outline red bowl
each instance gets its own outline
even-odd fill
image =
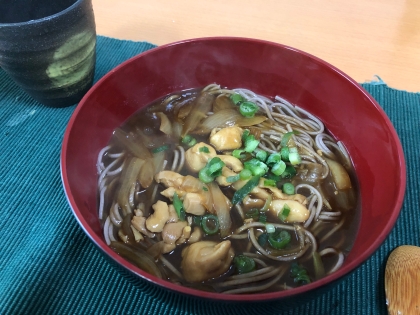
[[[64,136],[61,157],[61,169],[63,185],[73,213],[85,232],[95,244],[115,262],[138,277],[169,289],[197,297],[234,301],[258,301],[290,297],[320,288],[343,277],[353,271],[372,255],[385,239],[393,227],[401,208],[405,191],[406,171],[402,148],[398,137],[389,119],[375,100],[357,83],[345,74],[329,64],[311,55],[293,48],[274,43],[252,39],[218,37],[187,40],[159,47],[136,56],[120,65],[103,77],[82,99],[71,118]],[[229,87],[243,87],[268,96],[280,95],[289,101],[311,112],[323,121],[326,127],[335,137],[343,142],[352,159],[360,185],[361,206],[360,225],[354,245],[343,266],[336,272],[313,283],[290,290],[264,294],[228,295],[205,292],[187,288],[159,279],[143,271],[119,256],[106,245],[97,215],[97,181],[96,164],[98,153],[109,141],[112,131],[136,111],[158,98],[175,91],[204,86],[214,82]]]

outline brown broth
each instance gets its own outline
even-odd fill
[[[149,106],[135,113],[119,128],[126,133],[133,136],[135,140],[141,142],[151,151],[166,144],[171,148],[165,151],[165,158],[168,162],[166,169],[171,169],[171,162],[174,158],[174,149],[180,145],[184,146],[180,141],[179,137],[169,136],[159,131],[160,121],[155,112],[164,112],[171,121],[178,121],[178,115],[184,115],[183,111],[188,111],[201,89],[195,89],[174,93],[180,97],[168,102],[169,95],[154,102]],[[320,187],[334,210],[343,212],[340,221],[312,223],[308,229],[315,224],[317,228],[312,231],[318,243],[318,251],[328,247],[332,247],[342,252],[346,257],[352,246],[357,232],[360,212],[358,198],[358,185],[354,170],[352,168],[349,172],[352,182],[353,190],[351,194],[353,206],[351,210],[342,209],[335,199],[334,192],[335,188],[331,175],[324,179]],[[152,184],[148,189],[142,189],[138,183],[134,201],[136,205],[140,203],[146,204],[146,213],[150,213],[150,206],[158,200],[164,201],[169,203],[168,199],[159,193],[165,188],[161,185]],[[224,282],[226,278],[235,273],[235,268],[231,267],[225,274],[216,279],[212,279],[198,284],[191,284],[180,279],[167,269],[164,273],[167,280],[200,290],[213,291],[219,291],[218,283]],[[265,262],[277,268],[284,268],[285,274],[277,284],[262,292],[270,292],[296,286],[290,275],[290,262],[275,261],[261,257]],[[119,190],[119,179],[107,182],[111,183],[105,195],[105,213],[109,214],[109,209],[113,206],[115,197]],[[177,270],[181,270],[181,252],[188,244],[180,244],[173,252],[163,255]],[[314,270],[312,256],[309,250],[306,254],[297,259],[297,263],[302,265],[308,272],[312,280],[314,280]],[[113,136],[109,144],[111,148],[103,159],[105,165],[111,162],[108,154],[122,152],[124,146]],[[243,240],[231,239],[232,247],[237,254],[247,251],[249,240]],[[232,225],[232,232],[243,225],[243,221],[235,209],[231,209]],[[322,260],[326,271],[330,269],[336,264],[337,255],[325,255]],[[322,242],[323,237],[337,225],[343,219],[342,227],[331,237]],[[295,185],[306,182],[301,177],[296,176],[291,179],[282,181],[281,183],[288,181]],[[191,172],[185,164],[180,173],[184,175],[191,175],[197,177],[197,173]],[[223,193],[231,198],[235,192],[231,187],[222,188]],[[131,239],[132,247],[147,248],[145,240],[138,244]],[[297,246],[299,242],[296,233],[292,233],[291,247]],[[208,135],[195,135],[197,142],[203,141],[208,143]],[[204,236],[205,240],[220,241],[220,237],[216,235]],[[154,189],[157,189],[155,200],[150,200]],[[250,252],[258,253],[252,245]]]

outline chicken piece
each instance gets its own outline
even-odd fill
[[[183,228],[182,233],[178,240],[176,242],[177,245],[181,244],[187,241],[189,238],[191,234],[191,226],[188,226],[188,225]]]
[[[242,136],[243,132],[242,128],[235,126],[227,127],[220,130],[213,129],[210,135],[210,143],[219,151],[231,150],[238,149],[242,146]]]
[[[231,242],[228,240],[218,243],[209,241],[200,241],[192,244],[185,248],[182,253],[182,258],[181,267],[185,280],[191,283],[203,281],[218,277],[226,272],[230,266],[234,256],[234,252],[231,246]]]
[[[215,149],[211,146],[203,142],[200,142],[195,145],[189,149],[185,153],[185,157],[186,163],[191,170],[195,172],[199,171],[206,166],[208,160],[212,158],[217,155]],[[202,149],[205,147],[207,149]]]
[[[185,212],[196,215],[200,216],[205,214],[206,210],[204,206],[202,204],[202,198],[200,194],[196,193],[186,193],[183,200],[183,204],[185,211]]]
[[[290,212],[285,221],[285,222],[290,223],[300,222],[304,222],[308,219],[310,214],[308,209],[303,205],[297,201],[293,200],[273,200],[269,207],[269,211],[272,215],[274,217],[278,218],[279,213],[281,212],[283,208],[286,204],[290,208]]]
[[[229,155],[217,155],[222,161],[223,162],[225,163],[226,167],[235,172],[238,173],[243,170],[243,165],[241,161],[237,158],[233,156]]]
[[[154,209],[154,213],[151,214],[146,220],[146,227],[149,231],[154,232],[162,232],[163,229],[166,223],[169,219],[169,209],[168,204],[162,201],[158,201],[151,207]]]
[[[178,239],[182,236],[183,230],[187,225],[187,221],[177,221],[179,222],[171,223],[167,223],[164,227],[162,231],[162,237],[163,241],[167,244],[175,244]]]
[[[307,201],[306,197],[304,195],[298,194],[289,195],[284,193],[279,189],[277,187],[267,186],[264,185],[264,179],[260,179],[260,181],[258,187],[270,190],[274,199],[289,200],[294,200],[304,205],[306,205]]]
[[[144,240],[144,238],[142,234],[132,225],[130,227],[133,233],[135,240],[135,242],[139,242],[143,240]]]
[[[178,173],[171,171],[161,171],[155,175],[155,179],[157,183],[162,183],[167,187],[172,187],[179,188],[184,180],[184,176]]]
[[[173,199],[174,193],[178,193],[177,194],[179,198],[183,198],[186,193],[186,192],[179,189],[177,189],[173,187],[168,187],[168,188],[162,191],[161,194],[162,195],[171,200]]]
[[[162,171],[155,175],[156,182],[162,183],[168,187],[167,189],[161,192],[161,194],[168,198],[172,200],[175,191],[180,199],[184,199],[185,195],[188,193],[196,193],[200,196],[201,200],[201,204],[204,208],[208,210],[212,208],[212,199],[207,187],[198,179],[190,175],[184,176],[172,171]]]
[[[222,170],[222,175],[217,177],[216,176],[216,181],[219,185],[220,186],[224,186],[224,187],[232,185],[232,183],[231,182],[227,182],[227,177],[234,176],[235,176],[238,174],[236,173],[227,167],[223,167]]]
[[[222,175],[216,178],[216,182],[221,186],[229,186],[233,184],[228,182],[227,181],[227,177],[234,176],[236,176],[243,168],[243,166],[240,160],[232,156],[226,155],[218,155],[217,157],[221,158],[221,160],[227,165],[222,168]]]
[[[202,229],[196,226],[190,236],[188,240],[188,243],[192,244],[193,243],[197,243],[195,242],[201,241],[202,237],[203,237],[203,233]]]
[[[146,225],[146,218],[143,216],[133,216],[132,221],[131,219],[132,226],[144,235],[150,238],[154,238],[155,236],[155,234],[147,230]]]
[[[174,204],[170,204],[168,207],[169,213],[169,217],[166,223],[171,223],[178,222],[179,220],[179,218],[174,206],[172,205]]]

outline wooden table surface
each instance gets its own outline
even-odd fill
[[[176,1],[164,0],[145,1],[139,0],[93,0],[98,34],[116,38],[150,42],[159,45],[190,38],[214,36],[236,36],[263,39],[291,46],[312,54],[334,65],[361,83],[374,80],[377,75],[391,87],[420,93],[420,0],[265,0],[250,0],[246,1],[232,0],[194,1],[180,0]]]

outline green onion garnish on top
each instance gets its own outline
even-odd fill
[[[174,193],[173,198],[173,205],[178,216],[181,221],[185,221],[186,214],[183,205],[183,203],[178,196],[177,193]]]
[[[181,142],[184,144],[188,145],[190,147],[194,146],[197,142],[197,140],[193,137],[190,135],[186,135],[182,138]]]
[[[219,230],[219,224],[218,217],[214,215],[210,214],[208,214],[203,216],[201,222],[201,226],[205,234],[210,235],[216,234]]]
[[[245,185],[235,192],[232,199],[232,205],[235,205],[240,202],[259,184],[260,176],[254,176],[245,183]]]
[[[246,101],[245,98],[243,98],[240,94],[234,93],[236,94],[231,94],[230,97],[231,101],[236,105],[238,105],[243,102]]]
[[[225,164],[219,157],[215,157],[211,159],[210,159],[205,167],[199,171],[199,178],[202,182],[207,183],[211,183],[214,179],[222,174],[222,169],[225,165]]]
[[[170,146],[166,144],[164,145],[163,145],[159,147],[152,149],[152,153],[154,154],[162,152],[168,150]]]
[[[283,184],[283,185],[282,189],[285,194],[291,195],[295,194],[295,188],[293,184],[291,183],[287,183]]]
[[[243,255],[238,255],[234,258],[233,262],[239,274],[241,274],[248,273],[252,271],[256,268],[256,264],[254,260],[251,258],[247,256]]]
[[[239,111],[242,115],[242,116],[250,118],[253,117],[258,110],[258,106],[254,103],[252,102],[246,101],[239,104]]]
[[[257,148],[254,150],[254,154],[256,158],[263,162],[265,162],[268,156],[268,153],[265,151],[261,149]]]
[[[275,229],[277,230],[273,233],[269,233],[268,241],[271,246],[276,249],[282,249],[286,247],[290,242],[291,240],[291,236],[289,232],[285,230]]]
[[[205,146],[199,148],[199,152],[208,153],[210,153],[209,148]]]
[[[279,213],[278,216],[281,221],[285,222],[290,213],[290,207],[286,204],[285,204],[282,209]]]
[[[292,132],[288,132],[284,134],[281,140],[281,144],[280,142],[281,147],[287,147],[291,138],[294,134],[299,134],[299,132],[297,131],[290,131]]]
[[[262,176],[268,171],[268,167],[266,164],[255,158],[251,159],[251,160],[244,162],[244,168],[249,170],[250,172],[251,170],[252,175],[257,176]]]
[[[248,135],[245,140],[245,146],[244,151],[248,152],[249,153],[253,152],[258,146],[259,144],[259,140],[255,139],[255,136],[253,135]]]

